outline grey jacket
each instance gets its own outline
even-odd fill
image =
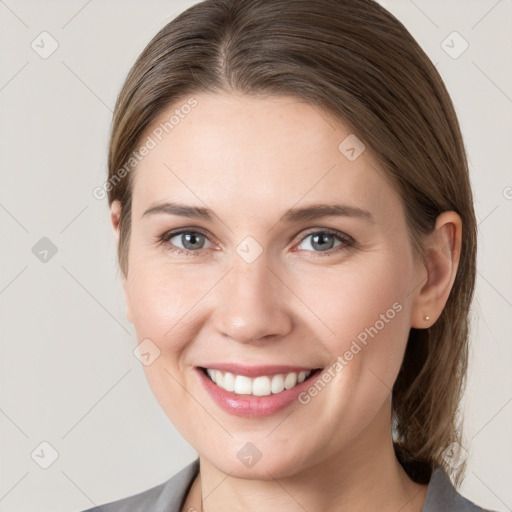
[[[161,484],[140,493],[90,509],[82,512],[181,512],[183,506],[189,490],[199,471],[199,457],[197,459],[166,481]],[[489,512],[477,506],[460,495],[455,489],[442,469],[436,469],[433,473],[429,484],[426,499],[421,512]]]

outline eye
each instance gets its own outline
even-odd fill
[[[309,252],[316,253],[315,256],[327,256],[348,249],[356,244],[355,240],[350,236],[340,232],[324,229],[317,229],[302,236],[299,245],[295,246],[295,250],[304,250]],[[165,245],[167,249],[179,254],[192,255],[199,255],[214,245],[205,234],[199,231],[190,229],[165,233],[159,237],[158,242]]]
[[[160,243],[166,243],[169,249],[181,253],[185,253],[202,252],[203,249],[209,248],[212,244],[205,234],[198,231],[187,230],[183,230],[178,232],[168,232],[163,234],[160,238]]]
[[[318,230],[307,233],[301,240],[300,244],[295,247],[299,250],[305,250],[319,253],[332,254],[356,245],[354,239],[340,232],[328,230]],[[323,256],[324,254],[318,254]]]

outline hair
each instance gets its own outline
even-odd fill
[[[437,70],[406,28],[391,14],[372,0],[206,0],[189,8],[163,27],[149,43],[133,65],[117,98],[111,130],[108,160],[109,183],[108,204],[119,199],[121,206],[118,258],[123,275],[128,274],[128,252],[131,224],[131,201],[133,173],[119,174],[152,122],[170,106],[192,94],[209,93],[292,96],[322,109],[347,125],[375,156],[383,173],[400,195],[403,203],[411,246],[416,257],[425,258],[422,241],[434,228],[437,216],[444,211],[455,211],[462,219],[461,253],[455,280],[442,314],[428,330],[411,328],[402,365],[392,391],[393,439],[397,458],[414,481],[427,484],[434,468],[441,466],[459,485],[464,472],[464,465],[449,464],[442,455],[447,448],[460,446],[462,436],[458,409],[464,388],[468,355],[469,317],[476,272],[476,223],[465,149],[453,104]]]

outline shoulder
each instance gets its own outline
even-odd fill
[[[432,474],[429,485],[424,505],[421,512],[493,512],[482,508],[465,498],[457,492],[446,473],[440,468],[436,468]]]
[[[194,479],[197,475],[199,471],[199,459],[197,459],[174,475],[168,480],[147,490],[122,499],[93,507],[81,512],[179,512],[183,502]]]

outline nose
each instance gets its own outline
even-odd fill
[[[289,333],[292,328],[292,313],[288,306],[293,303],[290,296],[290,292],[283,283],[282,277],[276,276],[277,272],[269,267],[267,259],[263,253],[255,262],[247,263],[236,255],[232,269],[218,286],[216,292],[216,309],[213,315],[214,326],[218,333],[241,343],[253,343],[278,339]]]

